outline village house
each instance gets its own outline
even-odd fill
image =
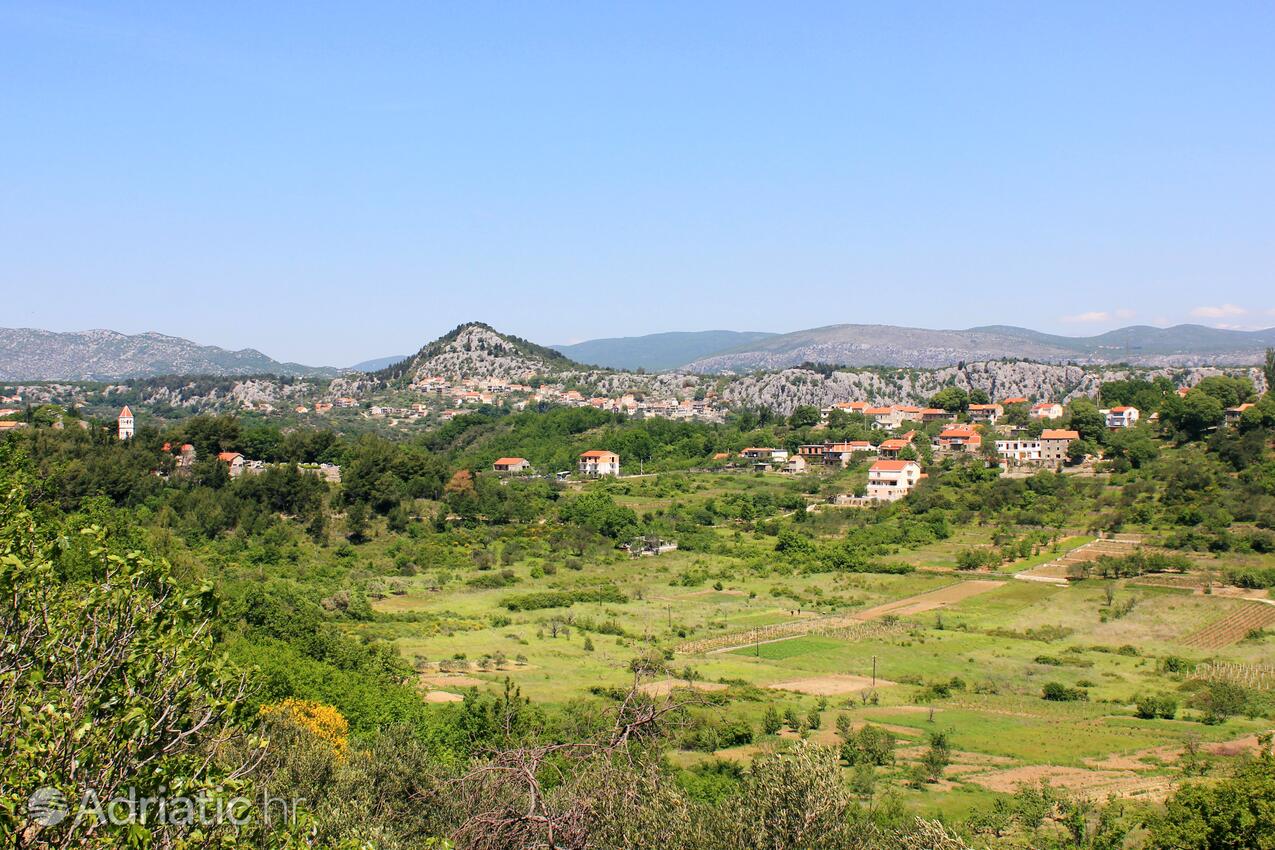
[[[579,474],[590,477],[615,476],[620,475],[620,460],[619,455],[613,452],[602,450],[591,450],[580,454],[578,468]]]
[[[775,458],[775,454],[780,450],[768,447],[749,447],[744,449],[740,453],[740,457],[750,460],[767,462]]]
[[[334,405],[330,402],[315,402],[313,407],[316,413],[326,413],[332,410]]]
[[[1254,406],[1253,403],[1245,403],[1238,406],[1225,409],[1225,420],[1227,425],[1234,427],[1238,427],[1242,418],[1243,413]]]
[[[1003,405],[996,403],[990,404],[970,404],[968,407],[968,414],[971,422],[993,425],[1004,415]]]
[[[1011,397],[1003,399],[1001,403],[1003,407],[1007,407],[1011,405],[1027,404],[1030,399],[1020,396],[1018,397]]]
[[[1118,406],[1105,411],[1106,427],[1113,430],[1133,427],[1139,419],[1139,412],[1137,408],[1130,406]]]
[[[1030,413],[1031,418],[1036,419],[1057,419],[1062,417],[1064,412],[1062,405],[1054,402],[1040,402],[1032,406]]]
[[[135,423],[134,416],[129,406],[125,405],[118,414],[117,421],[118,440],[127,440],[133,437],[135,432]]]
[[[826,420],[828,416],[833,410],[840,411],[844,413],[852,413],[863,414],[870,405],[866,402],[860,401],[855,401],[851,402],[838,402],[834,403],[828,407],[821,409],[821,417]]]
[[[995,444],[998,454],[1003,458],[1013,464],[1035,463],[1041,461],[1041,445],[1040,440],[1014,439],[997,440]]]
[[[808,458],[823,458],[831,445],[827,443],[819,443],[817,444],[803,444],[798,446],[796,455]]]
[[[0,432],[15,430],[27,427],[27,423],[25,421],[17,420],[4,420],[0,422]]]
[[[867,453],[876,452],[876,447],[866,440],[851,441],[825,444],[823,459],[826,464],[838,464],[845,468],[853,459],[854,454],[858,452]]]
[[[237,452],[223,451],[217,455],[218,461],[228,464],[228,470],[230,478],[238,478],[245,470],[246,461],[242,454]]]
[[[921,420],[923,423],[936,422],[946,422],[954,420],[954,414],[941,408],[924,408],[921,412]]]
[[[908,434],[899,438],[892,438],[882,441],[877,450],[879,457],[883,459],[893,460],[898,459],[901,451],[912,444],[913,436],[912,431]]]
[[[906,405],[895,405],[894,408],[897,420],[900,424],[906,421],[919,422],[923,421],[924,409],[916,406]]]
[[[969,452],[976,451],[981,447],[982,437],[974,428],[967,426],[953,426],[943,430],[937,437],[937,446],[942,450],[954,452]]]
[[[864,414],[875,426],[890,429],[898,427],[901,422],[900,413],[896,407],[891,406],[887,407],[869,407],[864,410]]]
[[[308,407],[304,405],[298,405],[294,408],[294,412],[298,414],[303,414],[308,412]]]
[[[1072,442],[1080,439],[1079,432],[1074,430],[1058,429],[1044,429],[1040,435],[1041,453],[1042,462],[1057,467],[1063,465],[1068,459],[1068,451]]]
[[[522,473],[531,469],[531,465],[527,459],[519,457],[503,457],[494,461],[493,466],[494,471],[502,473]]]
[[[866,497],[871,500],[884,501],[895,501],[904,497],[912,491],[921,476],[921,466],[914,461],[906,460],[878,460],[869,469]]]
[[[197,458],[196,448],[191,444],[187,443],[179,447],[176,458],[175,465],[177,470],[188,470],[193,466]]]
[[[806,458],[798,454],[793,456],[787,460],[781,468],[782,472],[790,474],[803,474],[807,472],[807,463]]]

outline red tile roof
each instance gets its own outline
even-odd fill
[[[896,460],[878,460],[870,467],[870,471],[901,471],[905,469],[910,465],[917,465],[914,461]]]
[[[1045,440],[1077,440],[1081,437],[1078,432],[1074,430],[1054,429],[1046,429],[1041,432],[1040,439]]]

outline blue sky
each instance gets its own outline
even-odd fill
[[[786,331],[844,321],[952,327],[1005,322],[1078,335],[1125,324],[1193,322],[1240,327],[1275,326],[1275,8],[1271,3],[522,3],[0,3],[0,326],[163,332],[306,363],[337,364],[408,351],[470,318],[545,343],[672,330],[726,328]]]

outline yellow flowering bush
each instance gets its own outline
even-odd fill
[[[348,748],[349,724],[342,714],[332,706],[317,702],[289,698],[279,703],[261,706],[260,712],[263,717],[284,717],[304,728],[315,736],[331,745],[338,754],[344,754]]]

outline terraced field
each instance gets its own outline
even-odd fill
[[[1197,631],[1183,639],[1183,645],[1207,649],[1214,649],[1228,646],[1242,640],[1251,632],[1268,627],[1275,623],[1275,605],[1258,602],[1245,601],[1231,613]]]

